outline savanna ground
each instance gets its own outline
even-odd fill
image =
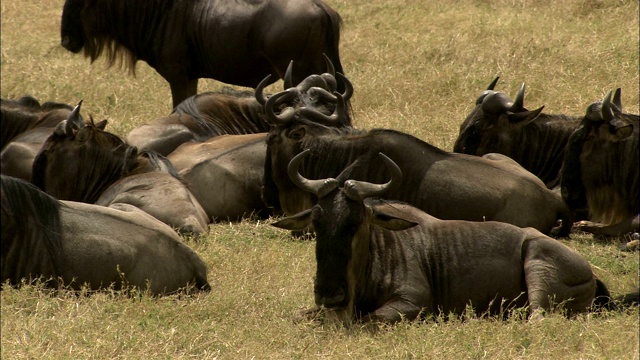
[[[207,263],[213,292],[189,297],[127,297],[109,292],[83,296],[67,293],[51,294],[35,285],[16,290],[4,288],[1,294],[1,354],[4,359],[47,358],[243,358],[444,358],[637,359],[639,355],[639,310],[603,315],[584,315],[570,321],[554,314],[539,322],[471,318],[445,322],[437,319],[382,328],[374,334],[359,328],[339,329],[292,322],[297,311],[313,306],[314,242],[293,240],[287,233],[269,226],[269,221],[248,220],[241,223],[212,225],[210,235],[198,242],[185,239]],[[393,128],[410,133],[441,148],[451,150],[460,124],[473,106],[478,95],[497,74],[501,77],[496,89],[514,96],[522,81],[528,85],[524,105],[534,109],[544,104],[548,113],[583,114],[588,104],[603,97],[612,88],[621,87],[624,109],[638,114],[639,75],[638,2],[609,0],[523,1],[513,0],[473,1],[328,0],[344,19],[341,53],[346,74],[356,87],[353,102],[356,126]],[[43,101],[51,100],[73,104],[84,98],[83,113],[98,119],[108,118],[110,131],[123,136],[134,127],[171,112],[171,99],[168,85],[144,63],[138,63],[136,78],[116,69],[106,70],[101,59],[92,65],[80,55],[70,54],[59,45],[59,27],[63,0],[3,0],[1,5],[1,96],[11,99],[30,94]],[[602,243],[582,234],[562,242],[582,253],[593,265],[595,273],[608,284],[613,294],[627,292],[638,286],[638,254],[618,251],[619,242]],[[199,91],[219,89],[221,83],[201,80]],[[281,90],[281,82],[267,89],[273,92]]]

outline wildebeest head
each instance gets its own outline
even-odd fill
[[[383,211],[367,199],[378,197],[395,187],[403,180],[400,168],[390,159],[380,152],[381,158],[391,173],[391,180],[384,184],[376,184],[360,181],[343,179],[344,172],[336,178],[313,180],[304,178],[298,171],[300,164],[309,153],[307,149],[292,159],[287,168],[289,177],[299,188],[314,194],[319,198],[317,204],[309,209],[276,222],[274,226],[290,230],[301,230],[313,225],[316,231],[316,254],[317,268],[314,289],[315,302],[317,306],[332,309],[339,320],[346,323],[350,322],[354,313],[354,302],[365,276],[368,259],[371,225],[375,225],[391,230],[401,230],[416,226],[415,222],[401,218],[387,211]]]
[[[281,209],[290,214],[298,211],[291,211],[295,206],[281,201],[288,201],[293,197],[284,197],[282,193],[272,179],[287,179],[286,168],[292,158],[303,150],[305,141],[310,137],[318,136],[341,129],[350,128],[350,121],[346,108],[343,95],[336,92],[330,94],[336,103],[333,113],[328,115],[311,106],[303,106],[297,107],[289,106],[292,100],[298,98],[298,92],[290,89],[273,95],[265,102],[265,115],[272,126],[267,137],[267,153],[265,161],[265,166],[263,186],[263,201],[269,206]],[[315,88],[311,87],[306,93],[312,97]],[[291,184],[289,184],[292,191],[299,192],[300,190]],[[286,105],[280,112],[275,109],[282,104]],[[310,203],[303,207],[309,207]]]
[[[459,135],[454,145],[455,152],[477,155],[482,155],[494,151],[493,149],[505,146],[504,142],[509,142],[510,138],[508,135],[509,131],[522,127],[536,119],[544,107],[529,111],[524,106],[524,98],[525,84],[522,85],[514,101],[512,101],[505,93],[493,91],[499,77],[496,77],[488,87],[476,100],[476,106],[461,125]]]
[[[61,200],[69,200],[94,203],[105,188],[136,165],[137,149],[128,145],[116,135],[104,131],[106,119],[94,125],[93,118],[89,124],[83,124],[79,117],[79,104],[67,120],[59,124],[52,135],[46,141],[34,161],[31,182],[47,193]],[[56,176],[59,172],[69,176]]]
[[[78,53],[84,46],[85,39],[82,24],[82,19],[81,14],[85,4],[85,0],[66,0],[63,9],[61,21],[61,45],[66,49],[74,53]]]
[[[619,189],[628,186],[635,187],[637,192],[638,166],[638,117],[622,113],[622,107],[620,99],[620,90],[618,87],[612,101],[612,92],[610,91],[602,102],[590,104],[580,125],[571,136],[569,140],[562,168],[561,187],[562,196],[569,208],[575,211],[588,207],[592,220],[608,224],[619,221],[637,210],[637,194],[633,196],[633,189]],[[627,192],[636,200],[624,199],[620,192]],[[629,212],[628,214],[622,214],[618,211]],[[622,180],[627,184],[616,183]],[[625,181],[626,177],[635,178]]]

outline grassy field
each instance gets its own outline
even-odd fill
[[[189,297],[126,297],[110,292],[82,296],[66,293],[52,294],[36,286],[1,291],[1,355],[3,359],[130,358],[266,359],[363,358],[639,359],[639,310],[603,315],[584,315],[572,320],[553,315],[539,322],[471,318],[447,322],[435,320],[384,327],[374,334],[359,328],[340,329],[293,322],[297,311],[313,306],[314,243],[292,239],[287,232],[269,226],[269,221],[246,220],[240,223],[212,225],[210,235],[198,242],[185,239],[207,263],[213,292]],[[482,91],[496,75],[502,77],[496,88],[514,96],[522,81],[528,86],[524,105],[534,109],[544,104],[546,113],[583,114],[588,104],[603,97],[609,89],[621,87],[625,112],[639,113],[638,1],[607,0],[528,1],[508,0],[410,1],[392,0],[327,0],[344,18],[341,48],[344,69],[355,88],[353,101],[355,125],[362,128],[392,128],[407,132],[444,149],[451,150],[460,125]],[[136,78],[119,69],[107,69],[101,59],[92,65],[80,55],[70,54],[59,45],[59,28],[63,0],[3,0],[1,5],[1,96],[11,99],[30,93],[42,101],[51,100],[73,104],[84,98],[83,114],[109,120],[108,130],[123,136],[133,128],[171,112],[169,85],[144,63],[138,63]],[[619,242],[601,243],[581,234],[563,242],[583,254],[615,295],[630,291],[639,284],[638,254],[618,251]],[[224,85],[210,79],[200,82],[200,91],[217,89]],[[267,89],[272,92],[281,90],[281,82]]]

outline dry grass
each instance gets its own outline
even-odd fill
[[[186,240],[208,263],[213,292],[188,298],[170,297],[155,299],[144,296],[129,298],[110,292],[79,296],[63,292],[53,295],[36,286],[1,291],[2,358],[225,358],[450,358],[631,359],[639,357],[638,310],[601,316],[585,315],[571,321],[554,315],[541,322],[527,323],[516,318],[505,321],[472,318],[464,321],[405,323],[372,334],[361,329],[344,330],[293,323],[294,313],[313,304],[311,280],[314,272],[314,243],[292,240],[286,233],[254,220],[235,224],[213,224],[210,236],[198,243]],[[460,124],[475,102],[475,98],[497,74],[502,77],[497,87],[513,96],[522,82],[528,84],[525,104],[532,108],[543,105],[551,113],[582,114],[590,102],[603,97],[609,89],[621,86],[624,109],[638,114],[639,75],[638,2],[607,0],[528,1],[506,0],[463,0],[446,2],[362,0],[329,0],[345,20],[341,52],[346,73],[356,88],[353,100],[356,125],[364,128],[385,127],[403,130],[442,148],[451,149]],[[59,22],[63,1],[3,0],[1,5],[1,96],[15,98],[28,93],[40,99],[74,103],[84,98],[84,111],[98,119],[109,118],[110,130],[120,135],[145,122],[165,115],[172,109],[168,85],[144,63],[139,63],[136,78],[116,69],[105,70],[102,60],[92,65],[81,56],[71,54],[59,46]],[[614,244],[601,244],[584,235],[563,242],[585,255],[615,295],[638,286],[638,255],[619,252]],[[218,89],[222,84],[208,79],[201,82],[200,91]],[[269,88],[278,91],[280,83]]]

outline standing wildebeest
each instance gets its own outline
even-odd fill
[[[57,125],[70,117],[77,118],[79,123],[84,123],[79,112],[82,101],[74,108],[66,104],[47,102],[41,105],[33,97],[22,97],[18,102],[29,104],[27,108],[23,107],[5,106],[8,102],[3,99],[2,106],[2,129],[4,138],[6,129],[10,128],[17,129],[9,123],[19,123],[23,125],[30,125],[13,137],[9,143],[4,146],[0,155],[0,173],[29,181],[31,178],[32,164],[42,145],[53,132]],[[16,121],[16,117],[21,120]]]
[[[444,221],[433,217],[406,203],[375,199],[400,186],[402,171],[393,161],[380,153],[392,177],[385,185],[353,180],[343,172],[336,178],[309,180],[299,175],[298,168],[309,150],[293,158],[287,172],[295,185],[318,196],[318,202],[312,208],[274,223],[278,227],[290,230],[301,230],[312,224],[316,232],[316,255],[317,267],[314,284],[315,308],[306,314],[314,319],[320,312],[348,325],[355,319],[365,322],[396,322],[403,319],[412,320],[421,315],[462,314],[470,304],[478,315],[487,314],[505,315],[513,307],[528,306],[532,314],[539,315],[560,303],[569,314],[590,310],[591,304],[613,306],[607,288],[593,273],[587,260],[563,244],[531,228],[524,229],[500,222],[471,222],[455,220]],[[638,294],[632,293],[626,301],[637,300]]]
[[[311,149],[311,159],[302,170],[306,177],[317,178],[333,177],[348,166],[348,176],[353,179],[381,181],[385,174],[385,169],[378,166],[377,153],[382,152],[394,158],[405,175],[405,186],[394,189],[388,193],[388,198],[407,202],[438,218],[478,221],[491,220],[506,222],[522,227],[533,227],[547,234],[562,220],[562,227],[553,235],[568,236],[572,224],[571,213],[560,197],[545,187],[543,183],[534,178],[513,170],[513,164],[462,154],[445,152],[408,134],[386,129],[376,129],[369,131],[355,130],[349,127],[342,121],[344,109],[340,94],[335,93],[338,101],[334,114],[328,116],[304,107],[278,114],[274,113],[272,103],[277,102],[279,97],[288,95],[284,92],[273,95],[266,103],[265,112],[274,125],[267,139],[267,157],[265,166],[263,198],[268,205],[279,205],[286,215],[294,214],[311,207],[316,202],[310,193],[302,191],[289,180],[286,169],[291,159],[304,149]]]
[[[561,189],[563,198],[571,209],[580,209],[587,207],[591,221],[577,223],[577,228],[603,236],[616,236],[640,230],[640,192],[639,116],[623,113],[618,88],[612,104],[610,91],[603,101],[590,105],[578,129],[572,134],[568,144],[561,175]]]
[[[1,175],[1,228],[2,248],[0,265],[2,282],[8,281],[13,285],[19,285],[22,279],[33,279],[41,277],[45,280],[53,277],[51,286],[67,285],[74,289],[79,289],[86,284],[92,289],[108,288],[113,284],[117,290],[126,285],[149,290],[151,294],[158,295],[170,293],[193,286],[198,290],[210,290],[206,265],[192,249],[185,245],[170,227],[131,205],[120,204],[116,209],[76,202],[56,200],[25,181]]]
[[[125,203],[133,205],[177,229],[181,233],[189,233],[197,235],[207,232],[209,220],[201,206],[178,176],[171,164],[165,157],[153,152],[140,152],[134,147],[128,145],[116,135],[104,131],[104,126],[76,123],[71,117],[49,137],[34,160],[31,182],[47,193],[59,199],[101,204],[107,206],[117,203]]]
[[[559,187],[559,174],[567,142],[570,135],[578,126],[582,118],[555,114],[547,114],[541,113],[543,107],[529,111],[524,106],[524,83],[513,102],[504,93],[493,91],[498,78],[497,76],[486,90],[478,97],[475,107],[465,120],[460,127],[460,132],[453,149],[455,152],[481,156],[490,153],[500,153],[510,157],[538,177],[550,188]]]
[[[323,54],[327,54],[339,72],[343,72],[339,54],[339,44],[341,20],[340,15],[320,0],[245,0],[237,1],[203,0],[186,1],[172,0],[140,0],[134,1],[112,0],[101,1],[87,0],[66,0],[63,10],[61,25],[61,45],[75,54],[84,48],[84,54],[94,62],[105,50],[109,64],[114,64],[120,56],[132,71],[138,59],[145,61],[170,83],[174,107],[187,98],[196,94],[198,78],[211,78],[234,85],[254,87],[268,74],[273,74],[272,80],[283,78],[290,61],[294,60],[294,84],[310,74],[319,73],[325,68]]]

